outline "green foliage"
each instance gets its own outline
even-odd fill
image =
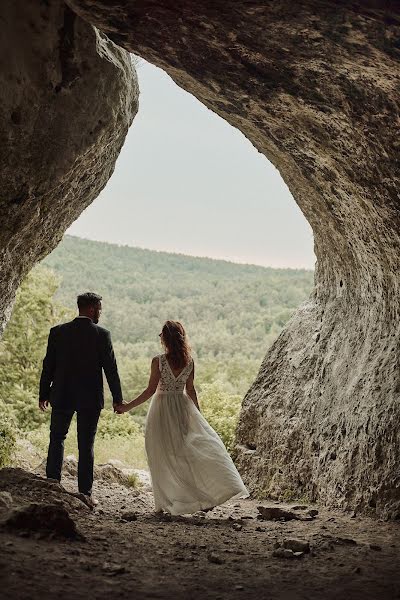
[[[224,387],[225,392],[232,394],[238,394],[243,397],[249,387],[254,380],[260,365],[260,360],[241,358],[240,355],[227,361],[212,361],[208,359],[199,362],[196,366],[196,384],[201,391],[204,384],[214,383],[217,379]]]
[[[312,287],[313,273],[307,270],[277,269],[235,264],[230,262],[124,247],[65,236],[62,242],[44,262],[63,279],[56,296],[66,305],[73,305],[77,292],[91,289],[103,295],[102,325],[111,330],[125,397],[128,401],[138,395],[147,385],[152,357],[161,352],[158,334],[164,320],[173,318],[183,322],[188,331],[196,363],[196,384],[202,392],[203,385],[219,380],[228,394],[243,396],[256,375],[267,348],[277,336],[298,305],[308,297]],[[149,406],[146,402],[133,412],[133,418],[142,426]],[[106,387],[106,403],[112,402]]]
[[[3,468],[11,463],[14,453],[17,435],[17,429],[15,419],[9,406],[0,401],[0,468]]]
[[[139,477],[136,473],[132,473],[127,475],[126,483],[127,487],[129,487],[137,489],[142,487],[142,483]]]
[[[276,337],[295,309],[309,294],[312,286],[313,272],[303,270],[273,269],[111,245],[66,236],[61,244],[43,263],[56,273],[42,265],[31,272],[19,289],[11,318],[0,345],[0,466],[11,460],[16,436],[23,434],[43,456],[47,450],[49,410],[45,415],[37,409],[39,379],[49,331],[53,325],[73,318],[77,293],[90,289],[103,295],[103,311],[101,324],[111,330],[125,398],[129,400],[138,395],[147,385],[152,357],[161,351],[158,334],[165,319],[180,319],[186,326],[192,344],[196,365],[196,385],[204,415],[231,450],[240,407],[240,401],[253,380],[268,346]],[[117,416],[110,410],[103,411],[99,423],[95,450],[96,462],[102,463],[113,457],[138,468],[146,467],[143,426],[148,407],[146,402],[129,415]],[[66,442],[66,453],[77,454],[76,425],[73,421]],[[109,392],[105,385],[106,405],[112,404]]]
[[[103,410],[98,424],[97,433],[97,437],[104,439],[109,439],[117,437],[128,437],[142,435],[142,431],[139,425],[132,419],[130,415],[118,415],[110,410]]]
[[[49,441],[49,425],[46,421],[40,425],[32,429],[32,431],[26,431],[25,435],[27,439],[44,458],[47,452]]]
[[[57,296],[65,306],[74,306],[77,292],[90,289],[103,295],[102,325],[111,330],[113,339],[118,341],[118,351],[130,360],[149,360],[160,351],[159,333],[165,319],[180,319],[187,329],[194,352],[200,363],[211,362],[227,363],[233,359],[239,363],[248,360],[261,362],[267,348],[276,337],[296,307],[308,297],[312,288],[313,272],[305,270],[277,269],[235,264],[225,261],[191,257],[85,240],[65,235],[61,244],[43,262],[63,278]]]
[[[219,381],[212,383],[203,385],[200,397],[200,404],[203,415],[214,430],[218,433],[228,450],[232,451],[235,433],[238,420],[241,403],[241,396],[226,393],[224,385]]]
[[[59,283],[58,277],[43,267],[38,267],[31,272],[20,287],[17,294],[12,315],[0,344],[0,399],[3,403],[12,405],[14,414],[19,428],[28,429],[39,424],[45,420],[46,416],[38,410],[38,390],[42,361],[45,354],[48,335],[50,328],[61,321],[70,318],[71,312],[52,300]]]

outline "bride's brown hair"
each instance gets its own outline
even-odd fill
[[[191,350],[187,340],[185,329],[180,322],[168,320],[164,324],[162,330],[162,338],[166,348],[166,353],[170,361],[172,367],[176,369],[183,368],[188,364],[191,359]]]

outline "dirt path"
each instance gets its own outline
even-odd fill
[[[20,526],[15,532],[2,527],[0,534],[1,554],[0,560],[1,598],[24,600],[41,599],[171,598],[200,599],[261,599],[270,600],[295,599],[350,599],[375,600],[400,598],[400,522],[389,523],[330,511],[317,507],[318,515],[310,521],[261,521],[257,519],[259,504],[287,508],[293,505],[245,500],[229,503],[204,515],[164,519],[152,515],[151,491],[146,486],[142,492],[106,481],[97,481],[95,492],[101,504],[92,512],[79,500],[61,491],[60,486],[35,478],[20,470],[0,470],[0,495],[7,500],[6,489],[12,496],[12,508],[23,506],[29,502],[50,503],[66,508],[85,540],[50,539],[43,530],[35,533]],[[280,558],[273,555],[275,545],[289,538],[297,538],[309,542],[311,551],[298,558]],[[64,482],[65,488],[75,489],[75,480],[69,476]],[[304,515],[305,509],[297,509],[295,514]]]

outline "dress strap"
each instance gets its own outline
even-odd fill
[[[159,370],[161,374],[162,368],[162,355],[159,355],[158,360],[159,358]]]
[[[191,374],[193,369],[194,363],[193,359],[192,358],[181,373],[182,374],[184,370],[184,378],[187,379],[190,375]]]

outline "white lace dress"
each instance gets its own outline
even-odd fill
[[[157,390],[151,402],[146,420],[145,441],[148,462],[151,476],[156,510],[162,509],[174,515],[187,514],[219,505],[230,499],[249,496],[236,468],[221,439],[204,418],[185,391],[185,384],[193,368],[193,360],[175,377],[164,354],[159,356],[159,367],[161,375]]]

